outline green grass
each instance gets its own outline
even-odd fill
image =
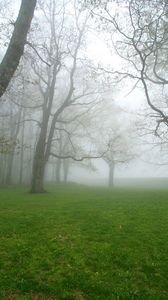
[[[28,194],[26,190],[17,188],[0,189],[0,299],[15,299],[19,300],[40,299],[92,300],[96,299],[107,300],[155,300],[168,300],[168,190],[158,190],[152,191],[144,190],[114,189],[96,188],[77,186],[60,186],[50,189],[49,194],[39,195]]]

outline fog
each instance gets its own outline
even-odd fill
[[[0,176],[1,185],[18,184],[24,184],[29,185],[32,192],[42,192],[46,183],[73,182],[92,185],[114,186],[127,185],[139,185],[152,186],[152,177],[154,186],[159,185],[162,178],[168,177],[167,138],[168,117],[167,84],[166,74],[168,61],[165,49],[167,45],[167,19],[163,16],[164,6],[144,5],[143,10],[136,2],[129,5],[124,2],[119,4],[109,3],[104,8],[70,1],[66,3],[62,1],[47,0],[38,2],[28,37],[28,42],[18,68],[0,104],[1,109],[0,118],[0,163],[1,167]],[[8,46],[13,29],[11,20],[16,19],[21,1],[1,1],[1,11],[0,20],[2,25],[1,50],[0,54],[2,59]],[[149,178],[145,183],[144,178]]]

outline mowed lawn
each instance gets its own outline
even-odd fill
[[[48,189],[50,193],[38,195],[29,194],[26,189],[12,188],[0,190],[0,299],[13,299],[43,299],[92,300],[96,299],[107,300],[132,300],[168,299],[168,190],[137,190],[94,188],[75,185],[64,186],[60,185]]]

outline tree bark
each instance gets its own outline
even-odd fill
[[[24,158],[24,140],[25,126],[24,121],[25,115],[25,111],[23,114],[23,124],[21,132],[21,146],[20,161],[20,165],[19,180],[19,184],[22,184],[23,182],[23,174]]]
[[[32,177],[31,188],[31,193],[43,193],[45,192],[44,187],[44,175],[46,163],[45,156],[45,148],[46,132],[46,128],[43,129],[45,130],[41,130],[40,136],[36,147],[35,152],[33,163]]]
[[[34,161],[34,165],[32,177],[31,192],[32,193],[44,193],[46,192],[44,188],[44,175],[45,167],[45,163],[39,159],[38,159]]]
[[[32,178],[31,184],[31,188],[30,192],[33,193],[43,193],[45,192],[44,185],[44,177],[45,167],[48,160],[48,156],[47,159],[45,153],[46,148],[47,134],[48,126],[50,111],[51,110],[46,107],[46,103],[44,101],[43,112],[42,120],[41,124],[40,133],[36,147],[33,161]],[[43,101],[47,100],[45,97]],[[51,97],[53,98],[53,93]]]
[[[33,163],[32,179],[31,186],[31,193],[45,193],[44,184],[44,176],[45,168],[46,164],[44,158],[43,151],[36,151]]]
[[[56,182],[59,183],[61,182],[61,169],[62,163],[61,159],[58,158],[57,160],[56,167]],[[63,137],[62,135],[62,131],[60,131],[59,140],[59,152],[58,150],[60,157],[61,155],[63,150],[62,147],[62,141]]]
[[[19,64],[20,59],[23,54],[24,48],[26,41],[28,32],[30,27],[34,12],[37,0],[22,0],[19,13],[16,21],[14,26],[14,30],[7,50],[5,55],[0,65],[0,99],[6,90]]]

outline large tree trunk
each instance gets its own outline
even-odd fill
[[[61,182],[61,169],[62,163],[61,159],[57,159],[56,168],[56,182],[59,183]],[[59,153],[60,157],[62,153],[62,140],[63,136],[62,135],[62,131],[60,131],[59,142]]]
[[[25,112],[23,115],[23,125],[21,133],[21,146],[20,161],[20,166],[19,179],[19,183],[22,184],[23,182],[23,174],[24,158],[24,138],[25,124],[24,125]]]
[[[44,185],[44,175],[46,163],[44,157],[43,153],[36,152],[34,159],[33,166],[32,176],[31,189],[31,193],[43,193],[45,192]]]
[[[44,188],[44,176],[46,164],[48,160],[48,157],[46,157],[45,152],[46,148],[47,132],[48,127],[49,115],[48,110],[44,108],[43,113],[43,117],[42,119],[40,133],[36,147],[33,162],[32,175],[31,188],[30,192],[33,193],[42,193],[46,192]]]
[[[109,166],[109,187],[113,187],[114,185],[114,170],[115,166],[114,163],[110,163]]]
[[[33,16],[36,3],[37,0],[22,0],[22,1],[19,13],[16,21],[14,25],[14,29],[8,48],[4,57],[0,65],[0,97],[3,95],[7,88],[11,79],[13,76],[19,64],[20,59],[23,54],[24,48],[26,42],[27,36]]]
[[[46,163],[47,162],[45,158],[45,145],[47,128],[46,128],[45,124],[41,131],[38,142],[36,147],[35,152],[33,163],[32,177],[31,188],[31,192],[34,193],[43,193],[45,192],[44,187],[44,175]]]

